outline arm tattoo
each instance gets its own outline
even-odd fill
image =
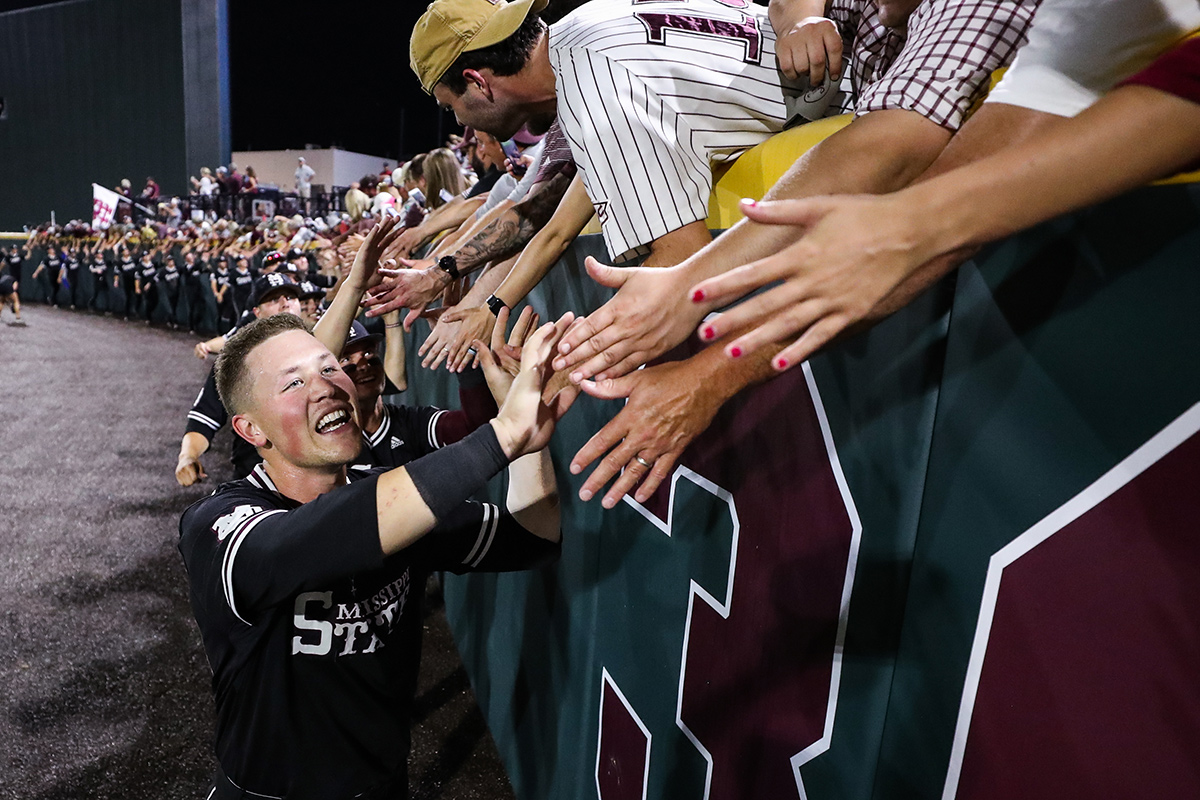
[[[546,180],[535,184],[524,199],[498,217],[469,241],[459,246],[455,253],[460,271],[469,272],[490,261],[505,259],[517,253],[532,239],[535,233],[549,221],[570,184],[570,178],[561,172]]]

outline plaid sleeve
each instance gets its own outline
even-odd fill
[[[1037,0],[935,0],[920,4],[908,20],[907,37],[901,50],[882,76],[860,87],[854,114],[860,115],[879,110],[900,109],[913,111],[952,131],[960,127],[973,104],[983,96],[993,71],[1010,63],[1022,43],[1037,6]]]

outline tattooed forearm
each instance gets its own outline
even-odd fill
[[[459,246],[455,252],[459,271],[470,272],[490,261],[497,261],[510,257],[520,251],[550,219],[570,184],[570,179],[562,171],[549,179],[535,184],[524,199],[502,214],[467,242]]]

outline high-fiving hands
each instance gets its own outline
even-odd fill
[[[880,319],[899,308],[943,275],[946,262],[936,248],[922,243],[914,232],[921,230],[911,211],[887,196],[843,196],[755,203],[743,201],[745,216],[762,224],[799,226],[808,230],[799,241],[772,255],[692,286],[690,296],[699,304],[723,306],[777,280],[783,283],[746,301],[698,327],[703,341],[716,341],[736,330],[754,327],[725,344],[725,355],[740,359],[769,343],[794,340],[771,360],[779,372],[799,364],[852,325]]]
[[[586,261],[587,272],[600,284],[618,290],[615,296],[590,315],[576,320],[558,346],[559,355],[554,361],[554,368],[560,371],[569,370],[572,383],[595,377],[600,379],[621,377],[686,340],[706,312],[708,303],[688,303],[686,292],[693,281],[682,268],[620,268],[602,265],[590,256]]]

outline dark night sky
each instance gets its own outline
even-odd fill
[[[445,135],[458,130],[452,116],[441,114],[408,67],[408,38],[414,24],[429,0],[396,0],[370,4],[305,0],[228,0],[232,150],[302,148],[307,144],[330,146],[396,159],[439,146],[439,114]],[[0,0],[0,12],[49,4],[53,0]]]
[[[234,150],[302,148],[307,144],[334,146],[394,159],[438,147],[439,111],[432,98],[424,93],[408,65],[408,40],[411,29],[428,3],[418,0],[365,4],[333,4],[311,0],[229,0],[229,27],[232,140]],[[443,115],[443,134],[458,130],[452,116]]]

